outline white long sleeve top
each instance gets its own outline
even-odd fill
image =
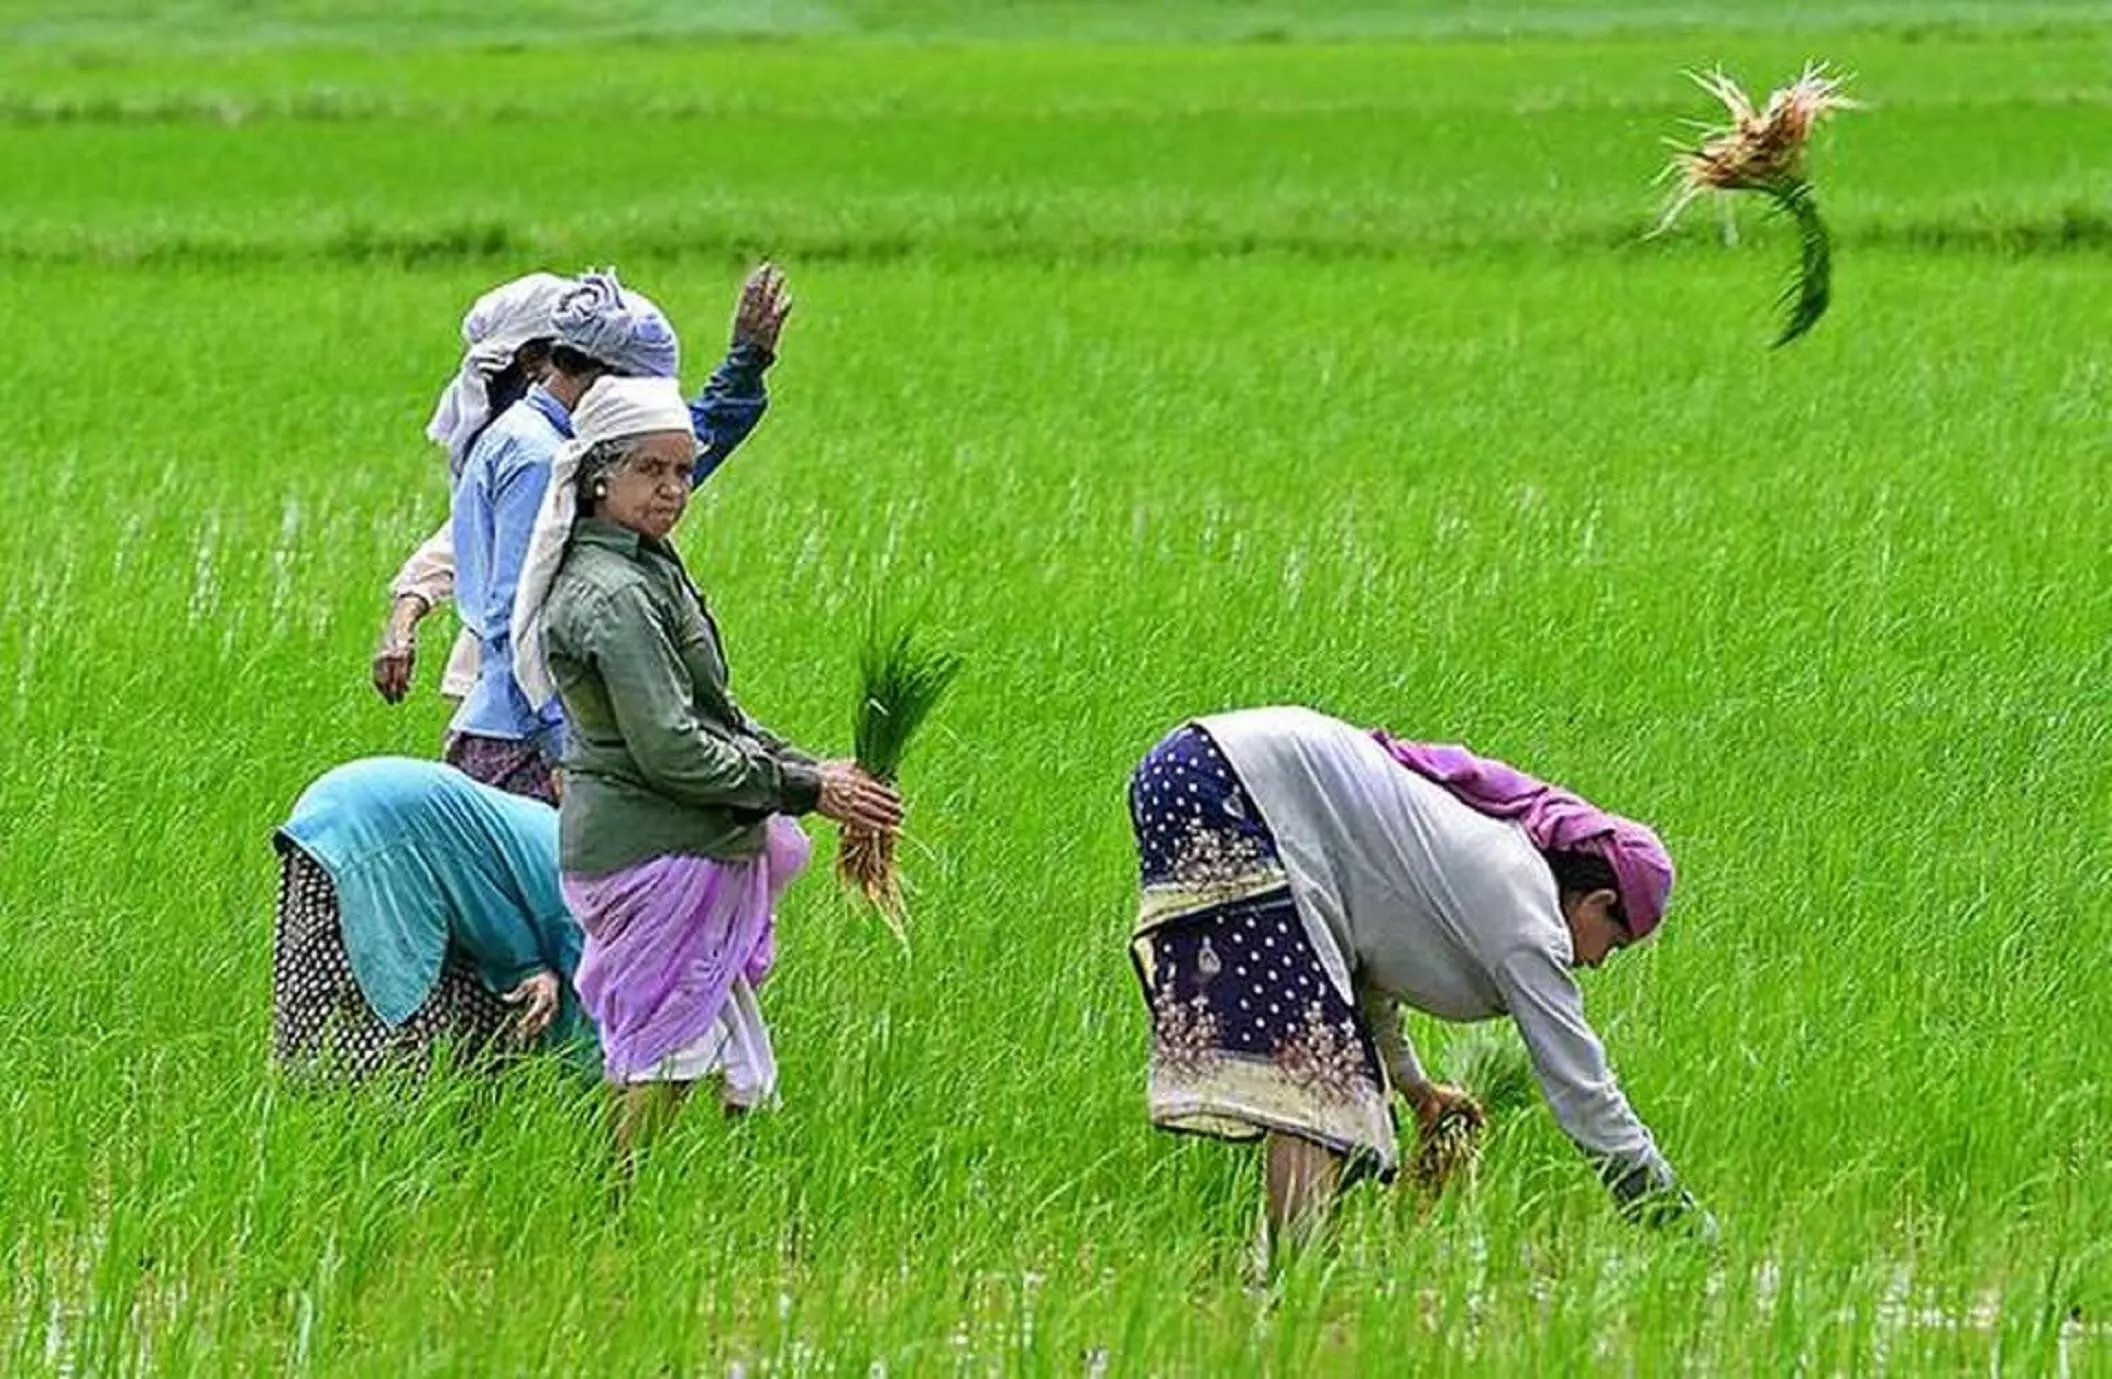
[[[1654,1185],[1670,1185],[1671,1171],[1615,1080],[1573,975],[1573,946],[1550,869],[1518,824],[1485,816],[1394,760],[1365,730],[1307,709],[1275,706],[1197,719],[1229,760],[1276,839],[1300,915],[1336,979],[1365,1013],[1398,1085],[1420,1085],[1425,1075],[1402,1034],[1396,1001],[1449,1021],[1474,1021],[1509,1014],[1523,1037],[1538,1081],[1561,1127],[1585,1152],[1620,1171],[1641,1170]]]
[[[392,597],[417,596],[431,609],[452,598],[454,591],[455,559],[452,522],[444,523],[408,557],[391,584]],[[459,631],[443,675],[441,692],[445,697],[459,701],[467,695],[477,681],[480,647],[474,634],[466,626]]]

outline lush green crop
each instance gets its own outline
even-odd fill
[[[0,252],[13,484],[0,573],[0,1368],[339,1372],[1308,1371],[2024,1369],[2112,1365],[2112,958],[2107,435],[2112,34],[2079,5],[2059,28],[1642,32],[1644,8],[1516,43],[1164,46],[670,45],[394,52],[268,46],[195,56],[22,47],[0,61]],[[693,1115],[657,1147],[624,1214],[604,1206],[599,1096],[552,1068],[365,1103],[303,1100],[267,1075],[272,826],[307,779],[353,755],[434,751],[446,714],[430,687],[391,710],[363,682],[388,574],[444,509],[444,471],[418,433],[470,296],[512,272],[613,259],[686,325],[693,382],[718,344],[745,254],[780,254],[799,294],[764,429],[695,503],[680,538],[725,627],[743,704],[801,743],[843,752],[867,607],[914,606],[969,658],[909,770],[915,956],[837,895],[824,858],[792,893],[767,1004],[784,1070],[784,1108],[734,1128]],[[1135,757],[1183,714],[1278,699],[1479,745],[1658,823],[1683,867],[1663,937],[1586,982],[1628,1091],[1726,1232],[1720,1255],[1628,1230],[1538,1105],[1501,1125],[1476,1188],[1434,1211],[1366,1187],[1274,1301],[1241,1280],[1257,1184],[1248,1152],[1153,1135],[1141,1116],[1145,1021],[1122,944],[1134,895],[1122,786]],[[1646,245],[1662,136],[1709,111],[1678,70],[1722,59],[1758,86],[1829,56],[1875,106],[1828,131],[1814,167],[1838,241],[1833,314],[1793,348],[1765,349],[1789,230],[1754,218],[1726,245],[1705,215]]]

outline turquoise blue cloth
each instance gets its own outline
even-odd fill
[[[545,967],[562,976],[561,1012],[541,1042],[548,1048],[577,1047],[582,1057],[597,1056],[594,1029],[579,1006],[574,983],[584,937],[559,892],[558,812],[548,805],[490,788],[439,762],[374,757],[338,766],[304,791],[279,833],[326,869],[336,889],[343,937],[354,976],[376,1016],[393,1027],[416,1011],[437,983],[450,945],[466,956],[490,990],[503,993]]]

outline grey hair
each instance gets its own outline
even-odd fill
[[[587,448],[580,457],[575,477],[582,511],[591,513],[596,505],[595,488],[638,447],[642,437],[619,437],[597,442]]]

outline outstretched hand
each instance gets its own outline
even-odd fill
[[[372,662],[371,675],[375,689],[387,703],[396,704],[405,700],[413,681],[417,649],[417,624],[427,610],[422,600],[412,595],[396,600]]]
[[[1477,1100],[1463,1088],[1447,1084],[1427,1083],[1404,1092],[1415,1112],[1420,1131],[1427,1136],[1449,1118],[1460,1118],[1473,1132],[1478,1133],[1486,1128],[1486,1114]]]
[[[514,1023],[514,1038],[518,1044],[525,1045],[531,1043],[549,1028],[559,1010],[560,992],[558,977],[554,972],[544,969],[526,979],[501,997],[508,1004],[524,1007]]]
[[[755,269],[744,282],[737,305],[732,332],[732,342],[735,346],[752,345],[774,357],[784,323],[793,305],[783,272],[767,261]]]
[[[901,796],[893,787],[869,774],[852,761],[821,762],[822,789],[816,811],[838,823],[878,833],[889,833],[899,829],[903,816]]]

